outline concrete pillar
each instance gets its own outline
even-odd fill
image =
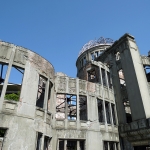
[[[57,149],[58,150],[59,150],[59,140],[58,138]]]
[[[108,146],[108,150],[110,150],[110,147],[109,142],[107,142]]]
[[[43,150],[44,146],[44,135],[42,133],[42,136],[40,146],[40,150]]]
[[[0,112],[2,109],[3,103],[6,91],[9,78],[12,66],[15,54],[15,52],[16,46],[13,46],[11,54],[10,59],[8,66],[7,72],[5,78],[3,87],[0,100]]]
[[[134,40],[128,38],[128,40],[123,42],[126,46],[126,48],[120,53],[121,59],[122,68],[123,70],[126,83],[127,90],[129,102],[130,104],[132,118],[133,122],[135,120],[146,118],[150,118],[150,113],[149,109],[150,103],[150,99],[149,90],[147,85],[147,81],[141,58],[136,44]]]
[[[76,86],[77,96],[77,100],[76,109],[77,113],[76,111],[77,118],[76,123],[77,121],[77,129],[81,128],[80,127],[80,119],[79,112],[80,114],[79,109],[79,79],[76,79]]]
[[[80,141],[77,141],[77,150],[80,150]]]
[[[49,89],[50,91],[49,86],[49,82],[51,81],[47,80],[46,85],[45,93],[44,100],[44,111],[45,109],[44,121],[46,121],[46,117],[48,106],[48,99]]]
[[[114,125],[113,118],[112,110],[112,106],[111,103],[109,103],[110,111],[111,120],[111,124]]]
[[[67,150],[67,140],[64,140],[64,150]]]
[[[122,123],[126,123],[126,116],[124,107],[123,102],[123,100],[122,102],[123,98],[121,94],[120,82],[119,78],[116,64],[116,60],[115,56],[110,57],[112,58],[113,65],[110,69],[112,74],[112,79],[114,91],[115,98],[116,102],[116,106],[118,117],[118,122],[124,124]],[[115,54],[110,54],[113,55]]]

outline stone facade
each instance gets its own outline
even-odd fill
[[[149,92],[148,73],[145,74],[144,68],[150,65],[150,58],[145,56],[140,56],[139,52],[133,37],[128,34],[126,34],[113,44],[99,42],[98,45],[87,48],[78,56],[76,64],[77,68],[77,78],[71,78],[62,73],[55,73],[52,64],[37,54],[27,49],[4,42],[0,42],[0,93],[0,149],[7,150],[86,150],[127,150],[148,148],[150,141],[150,113],[149,108],[150,104],[149,97]],[[20,82],[16,83],[20,78]]]

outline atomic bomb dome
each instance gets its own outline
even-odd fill
[[[79,53],[79,56],[84,52],[91,48],[102,45],[110,45],[111,46],[114,42],[111,38],[107,38],[101,37],[97,40],[91,40],[83,46]]]

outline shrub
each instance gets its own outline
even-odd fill
[[[9,94],[6,94],[5,97],[6,100],[10,100],[19,101],[20,93],[19,91],[17,94],[13,93]]]

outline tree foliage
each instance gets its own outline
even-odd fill
[[[17,94],[13,93],[9,94],[6,94],[5,97],[6,100],[10,100],[19,101],[20,93],[19,91]]]

